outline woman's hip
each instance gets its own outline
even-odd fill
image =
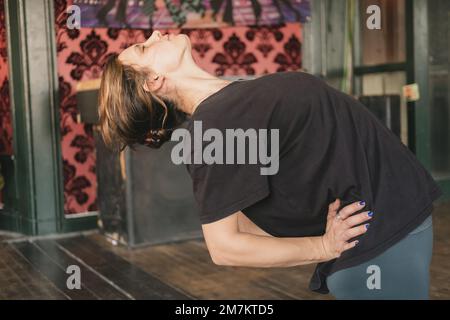
[[[327,277],[327,285],[332,295],[338,299],[428,299],[429,281],[429,268],[431,260],[433,244],[433,237],[432,216],[430,215],[425,221],[401,240],[376,257],[366,262],[356,266],[338,271]]]

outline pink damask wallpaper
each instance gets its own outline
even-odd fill
[[[84,213],[97,210],[96,201],[96,183],[95,153],[92,126],[76,123],[77,108],[75,98],[75,89],[78,81],[100,78],[102,68],[109,55],[119,52],[130,45],[144,40],[150,36],[152,30],[99,28],[83,28],[79,30],[70,30],[66,28],[67,15],[65,11],[71,0],[55,0],[56,31],[58,58],[58,67],[60,90],[60,112],[62,139],[62,153],[64,168],[65,214]],[[171,33],[184,33],[189,35],[193,44],[193,55],[197,62],[206,70],[217,75],[259,75],[276,72],[301,69],[301,25],[297,23],[276,26],[262,27],[235,27],[203,29],[182,29],[170,30]]]
[[[0,0],[0,155],[13,155],[12,138],[12,131],[11,112],[9,94],[8,65],[7,56],[7,42],[5,24],[5,20],[4,1]]]

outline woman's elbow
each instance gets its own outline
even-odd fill
[[[237,265],[236,262],[240,260],[239,257],[241,249],[241,241],[239,237],[240,235],[237,228],[237,222],[236,215],[233,215],[222,219],[217,222],[202,225],[206,244],[211,258],[214,264],[222,266],[233,266]]]
[[[236,262],[235,264],[235,259],[232,258],[230,252],[227,252],[227,250],[223,250],[213,249],[209,251],[212,262],[216,265],[221,266],[237,266]]]
[[[240,249],[240,244],[235,237],[227,237],[226,241],[223,239],[216,239],[216,241],[209,241],[208,245],[207,245],[210,256],[214,264],[221,266],[240,266],[240,261],[242,261],[242,253]]]

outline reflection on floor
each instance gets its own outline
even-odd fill
[[[308,282],[314,266],[268,269],[262,268],[225,267],[213,265],[203,241],[197,240],[148,247],[131,250],[123,247],[113,247],[100,233],[68,238],[33,240],[19,240],[9,236],[0,236],[0,299],[332,299],[327,295],[316,294],[308,290]],[[431,287],[430,291],[432,299],[450,299],[450,203],[437,206],[433,215],[434,219],[435,244],[431,272]],[[81,273],[81,290],[68,290],[67,280],[70,275],[65,272],[70,265],[79,266]]]

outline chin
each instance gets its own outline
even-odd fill
[[[185,51],[190,52],[191,50],[191,44],[190,39],[187,35],[183,34],[178,34],[175,39],[178,41],[177,45],[179,44],[184,54]]]
[[[190,46],[191,42],[190,43],[190,39],[187,35],[183,34],[178,34],[175,38],[181,42],[183,42],[186,46]]]

